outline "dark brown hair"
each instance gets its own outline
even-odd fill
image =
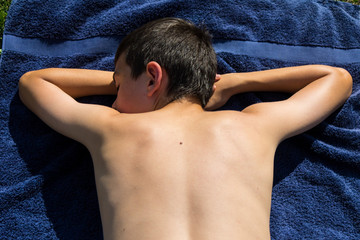
[[[202,108],[206,105],[212,94],[212,87],[214,83],[217,67],[216,55],[211,42],[211,36],[207,30],[198,27],[186,20],[175,18],[162,18],[148,23],[135,30],[125,37],[120,44],[116,53],[115,62],[116,63],[121,54],[125,54],[126,63],[131,67],[132,75],[135,79],[141,75],[146,69],[146,65],[151,61],[155,61],[161,65],[166,71],[169,77],[169,82],[167,94],[170,102],[185,97],[194,97],[201,102]]]

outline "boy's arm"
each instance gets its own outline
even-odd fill
[[[22,76],[19,83],[19,91],[20,97],[26,106],[47,124],[55,130],[64,135],[74,139],[86,145],[91,143],[92,141],[101,130],[102,126],[109,115],[119,113],[115,110],[108,107],[97,105],[79,103],[73,98],[91,95],[95,95],[116,94],[116,88],[113,82],[113,72],[93,70],[73,69],[45,69],[26,73]]]
[[[290,137],[303,132],[315,126],[327,117],[340,106],[344,103],[351,93],[352,85],[352,79],[349,73],[343,69],[320,65],[309,65],[307,66],[293,67],[255,72],[245,73],[226,74],[221,76],[221,80],[216,85],[216,89],[214,95],[207,105],[208,109],[213,109],[222,105],[228,100],[230,96],[239,93],[255,91],[262,91],[285,92],[293,94],[289,99],[283,101],[262,103],[252,105],[243,110],[242,112],[250,115],[262,127],[262,131],[276,141],[279,142],[286,138]]]

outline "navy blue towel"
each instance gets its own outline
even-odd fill
[[[353,93],[344,106],[312,130],[287,140],[279,146],[275,158],[274,183],[271,214],[271,239],[360,239],[360,24],[360,8],[351,4],[327,0],[212,0],[204,1],[182,0],[137,1],[91,0],[13,0],[7,19],[0,65],[0,230],[0,239],[102,239],[102,231],[95,186],[92,161],[88,152],[82,145],[55,132],[45,125],[23,105],[19,99],[17,85],[20,76],[30,70],[52,67],[64,67],[112,70],[114,53],[121,38],[134,29],[151,20],[170,16],[191,19],[194,23],[206,25],[214,37],[214,46],[218,56],[218,73],[251,71],[306,64],[324,64],[346,68],[354,78]],[[247,93],[232,97],[224,108],[240,110],[252,103],[282,99],[288,96],[274,93]],[[79,101],[110,104],[113,97],[87,97]]]

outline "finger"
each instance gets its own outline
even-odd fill
[[[216,82],[220,80],[221,79],[221,75],[220,74],[216,74],[215,81]]]
[[[216,89],[216,85],[214,84],[212,88],[213,93],[214,93]]]

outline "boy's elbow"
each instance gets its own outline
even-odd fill
[[[348,71],[342,68],[335,68],[338,76],[338,78],[340,81],[341,86],[344,90],[344,92],[346,99],[349,98],[352,92],[353,81],[352,77]]]
[[[34,71],[31,71],[27,72],[20,77],[19,82],[19,88],[24,87],[24,86],[27,82],[31,81],[31,80],[34,76]]]
[[[32,72],[31,74],[31,72],[27,72],[21,76],[18,83],[20,96],[21,98],[21,94],[26,87],[27,83],[31,77]]]
[[[31,82],[34,77],[34,71],[29,71],[31,72],[25,72],[27,73],[23,74],[19,80],[18,87],[19,85],[19,94],[20,98],[24,103],[25,101],[25,95],[27,94],[28,90],[31,86]]]

